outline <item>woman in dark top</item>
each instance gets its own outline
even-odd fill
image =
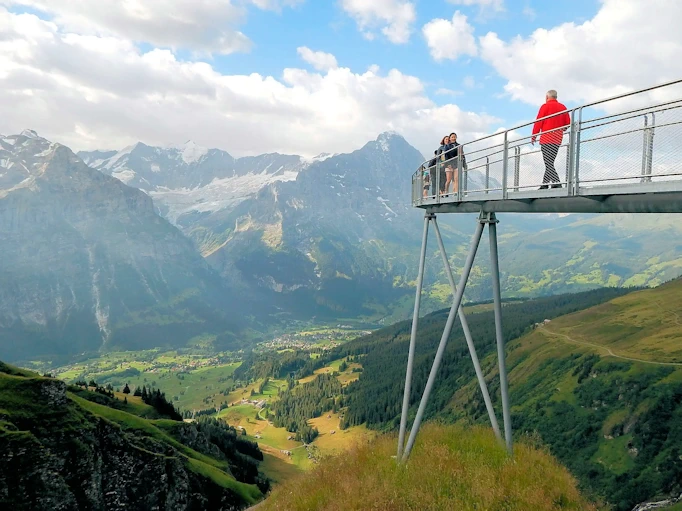
[[[459,177],[458,168],[460,166],[457,157],[460,156],[462,161],[461,164],[462,169],[466,169],[466,161],[463,154],[462,146],[457,141],[457,137],[456,133],[451,133],[448,138],[448,149],[445,155],[445,159],[448,160],[445,171],[446,175],[445,194],[449,194],[449,186],[452,181],[453,187],[453,193],[457,193],[458,189],[458,181]]]

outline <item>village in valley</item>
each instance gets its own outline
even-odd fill
[[[286,333],[278,335],[269,340],[258,343],[256,347],[259,350],[271,350],[294,349],[307,350],[312,349],[329,350],[357,337],[370,334],[372,330],[355,330],[352,326],[348,325],[339,324],[332,328]]]

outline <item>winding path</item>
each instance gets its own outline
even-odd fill
[[[579,341],[574,339],[568,335],[549,330],[547,327],[542,327],[541,331],[545,332],[552,335],[563,337],[569,342],[594,348],[606,351],[609,355],[620,359],[637,362],[656,365],[682,367],[682,363],[670,362],[660,362],[628,357],[616,354],[610,348],[600,345],[583,341]]]

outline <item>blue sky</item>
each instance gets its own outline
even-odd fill
[[[446,88],[461,92],[453,98],[473,111],[484,111],[509,120],[526,119],[535,115],[526,105],[496,96],[502,93],[506,80],[499,76],[492,67],[476,58],[462,58],[457,61],[434,62],[429,53],[429,49],[419,29],[433,18],[451,18],[455,11],[465,14],[479,36],[491,31],[506,40],[517,36],[528,37],[537,29],[571,22],[579,24],[593,17],[599,6],[598,0],[573,0],[569,2],[554,2],[551,8],[547,2],[520,0],[507,0],[504,12],[491,12],[478,6],[452,5],[444,1],[417,1],[416,31],[408,43],[395,45],[380,36],[369,42],[357,29],[354,20],[342,10],[336,2],[325,1],[307,2],[290,9],[284,9],[279,13],[250,9],[247,23],[242,29],[255,43],[250,53],[215,57],[215,66],[226,73],[258,73],[279,77],[283,67],[301,67],[301,60],[296,51],[298,46],[307,46],[314,50],[327,52],[335,55],[340,66],[350,67],[354,72],[362,72],[374,64],[385,70],[396,68],[406,73],[420,77],[425,83],[432,99],[440,104],[451,103],[453,96],[435,94],[437,89]],[[473,78],[475,87],[464,85],[467,77]]]
[[[682,59],[681,2],[674,0],[579,0],[549,3],[531,0],[126,0],[0,0],[0,88],[0,133],[12,133],[30,127],[45,136],[77,149],[118,148],[139,141],[155,145],[171,145],[191,139],[202,145],[224,148],[237,156],[272,151],[310,156],[323,152],[348,152],[387,130],[397,131],[426,155],[440,134],[456,130],[465,141],[533,119],[549,88],[558,89],[560,98],[568,107],[677,78],[674,63]],[[321,53],[303,59],[298,50]]]

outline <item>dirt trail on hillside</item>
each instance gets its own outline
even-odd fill
[[[609,355],[620,359],[648,364],[668,366],[673,366],[682,367],[682,363],[672,362],[662,362],[652,361],[619,355],[613,352],[610,348],[600,345],[583,341],[579,341],[565,334],[563,334],[550,330],[546,327],[542,327],[541,331],[545,332],[552,335],[563,337],[570,342],[606,351]]]

